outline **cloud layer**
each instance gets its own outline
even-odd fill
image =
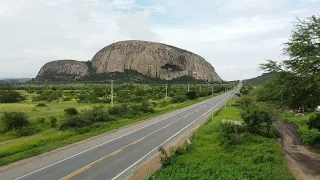
[[[281,54],[282,44],[287,41],[291,31],[292,25],[296,17],[304,18],[320,12],[320,2],[316,0],[216,0],[202,0],[196,1],[174,0],[170,1],[156,0],[137,1],[133,0],[57,0],[53,1],[45,0],[0,0],[0,77],[34,77],[42,65],[49,61],[57,59],[66,59],[89,60],[100,49],[114,42],[122,40],[135,39],[161,42],[180,47],[201,55],[214,66],[221,77],[226,80],[232,80],[253,77],[262,73],[258,71],[258,64],[267,59],[282,59]]]

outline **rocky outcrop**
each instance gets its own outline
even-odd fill
[[[86,63],[84,62],[73,60],[55,60],[57,61],[52,61],[45,64],[40,70],[36,78],[47,77],[51,77],[59,79],[76,79],[85,76],[89,73],[89,69]]]
[[[221,79],[215,71],[214,67],[203,58],[191,52],[167,45],[159,43],[140,41],[123,41],[114,43],[102,49],[97,53],[95,55],[92,60],[92,65],[93,69],[97,74],[113,72],[122,72],[126,69],[132,69],[142,74],[157,78],[170,80],[171,79],[183,76],[190,76],[212,82],[213,81],[221,81]]]
[[[123,72],[126,70],[133,70],[139,73],[150,77],[169,80],[180,77],[187,76],[211,82],[216,81],[221,81],[221,79],[215,71],[214,67],[203,58],[200,56],[182,49],[168,45],[153,42],[139,41],[131,40],[133,41],[123,41],[112,44],[102,49],[94,55],[92,61],[84,62],[72,60],[58,60],[47,63],[41,68],[36,78],[37,80],[46,79],[55,79],[72,80],[84,77],[88,79],[99,76],[99,74],[115,72]]]

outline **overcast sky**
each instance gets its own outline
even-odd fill
[[[218,74],[225,80],[233,80],[254,77],[261,74],[258,70],[258,65],[268,59],[285,59],[281,56],[282,44],[288,40],[292,27],[292,23],[296,21],[296,17],[304,18],[320,12],[320,0],[0,0],[0,78],[7,77],[35,77],[42,65],[51,60],[63,59],[90,60],[97,51],[110,44],[117,41],[134,39],[161,42],[189,50],[202,56],[214,66]]]

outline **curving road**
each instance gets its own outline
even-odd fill
[[[101,135],[48,153],[43,154],[31,159],[24,163],[20,163],[4,170],[3,167],[0,176],[1,180],[21,179],[28,180],[58,180],[77,179],[81,180],[104,179],[123,179],[131,174],[135,168],[136,168],[149,158],[155,155],[159,146],[164,146],[171,142],[176,137],[189,130],[193,127],[202,122],[213,109],[215,110],[223,106],[225,102],[235,94],[238,88],[226,93],[190,106],[182,109],[176,110],[171,112],[121,129],[114,132]]]

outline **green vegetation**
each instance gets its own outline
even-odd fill
[[[320,105],[320,70],[319,66],[320,62],[320,48],[319,44],[320,40],[320,35],[319,31],[320,27],[320,16],[313,16],[299,21],[295,23],[290,40],[285,44],[284,53],[290,59],[278,63],[269,59],[267,63],[261,65],[261,69],[267,72],[275,73],[275,76],[256,89],[257,100],[276,105],[278,109],[282,110],[281,117],[285,120],[297,124],[299,134],[303,143],[307,145],[313,149],[312,146],[320,143],[320,134],[319,125],[320,119],[318,114],[312,115],[316,108],[316,107]]]
[[[251,85],[258,86],[263,84],[267,81],[272,78],[277,74],[272,72],[270,73],[264,73],[260,76],[253,78],[245,80],[246,83]]]
[[[100,84],[63,84],[59,85],[49,84],[44,85],[30,84],[19,84],[21,85],[4,86],[0,86],[5,91],[14,91],[19,93],[26,98],[24,101],[16,103],[4,103],[0,104],[0,114],[5,115],[0,118],[1,127],[7,127],[0,130],[0,165],[3,165],[32,156],[78,141],[145,119],[149,117],[155,116],[171,110],[187,106],[205,99],[211,96],[211,87],[207,85],[190,85],[190,91],[195,91],[197,96],[193,99],[187,99],[188,90],[187,85],[168,85],[168,97],[165,99],[165,85],[120,84],[114,84],[114,106],[111,107],[110,85]],[[223,92],[225,87],[229,90],[234,86],[232,83],[227,85],[215,85],[214,93],[219,94]]]
[[[163,169],[162,169],[151,177],[153,179],[222,179],[230,180],[235,179],[280,179],[278,180],[294,179],[286,167],[285,161],[280,148],[275,137],[270,137],[257,134],[249,134],[244,127],[236,127],[236,125],[229,123],[221,123],[222,119],[238,120],[242,122],[241,115],[241,108],[235,107],[232,101],[226,108],[222,108],[215,116],[213,121],[210,120],[197,131],[192,138],[191,145],[188,144],[183,147],[176,150],[172,156],[162,154]]]
[[[320,27],[320,16],[313,16],[304,20],[299,20],[295,25],[290,40],[285,44],[284,53],[289,56],[289,59],[278,63],[276,61],[268,60],[267,64],[262,64],[260,68],[268,72],[277,72],[276,76],[264,84],[260,89],[258,98],[264,101],[271,101],[283,107],[291,109],[295,112],[307,112],[314,111],[317,106],[320,105],[320,70],[319,66],[320,62],[320,48],[319,44],[320,40],[320,35],[319,31]]]
[[[0,90],[0,103],[13,103],[20,102],[24,100],[24,97],[18,92],[14,91],[10,91]]]

